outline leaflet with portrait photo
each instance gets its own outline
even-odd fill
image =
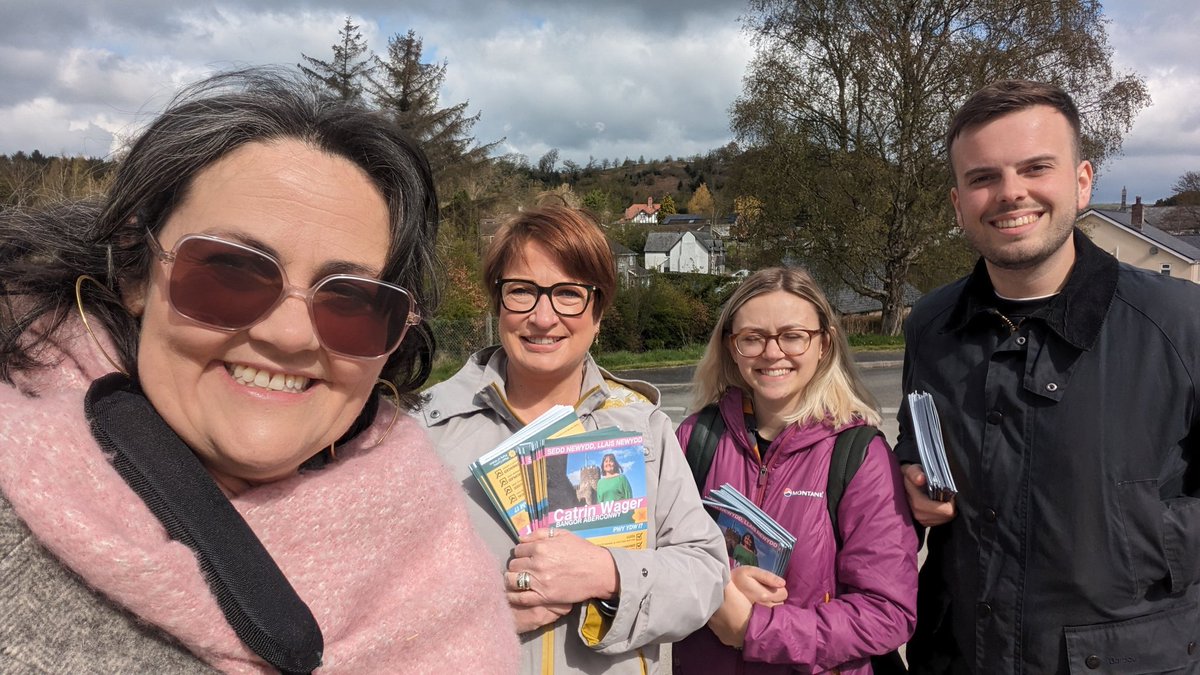
[[[701,501],[708,507],[716,511],[717,524],[724,538],[731,568],[748,565],[762,568],[782,576],[787,568],[796,540],[789,532],[731,485],[725,484],[709,493],[709,497]]]
[[[643,550],[648,545],[648,506],[643,439],[640,434],[627,432],[611,427],[590,432],[546,440],[539,451],[536,462],[541,467],[533,473],[540,477],[535,496],[538,506],[534,511],[540,527],[566,529],[600,546]]]

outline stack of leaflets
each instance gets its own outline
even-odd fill
[[[763,568],[779,576],[784,576],[796,538],[731,485],[727,483],[709,493],[709,498],[701,501],[707,506],[717,511],[717,524],[724,536],[731,568],[748,565]]]
[[[552,527],[571,531],[597,545],[620,548],[645,549],[648,542],[648,508],[643,440],[641,434],[624,432],[613,426],[585,433],[574,413],[567,405],[564,412],[553,409],[528,425],[474,463],[471,469],[514,539],[535,529]]]
[[[958,492],[948,462],[943,441],[943,434],[937,410],[931,395],[925,392],[915,391],[907,395],[910,415],[913,423],[913,432],[927,479],[926,491],[932,499],[945,502],[949,500]]]
[[[559,405],[552,408],[471,464],[469,468],[478,481],[513,538],[531,533],[534,528],[530,516],[522,466],[518,454],[518,446],[527,442],[547,439],[558,433],[578,433],[584,430],[571,406]]]

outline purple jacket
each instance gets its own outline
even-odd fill
[[[863,463],[844,492],[837,514],[844,544],[839,552],[824,500],[836,430],[823,425],[789,425],[772,443],[764,471],[752,453],[742,410],[742,391],[731,387],[719,404],[727,430],[720,440],[702,495],[726,482],[735,486],[798,539],[786,573],[788,600],[774,609],[756,604],[749,620],[743,652],[724,646],[706,626],[674,646],[676,673],[817,673],[839,668],[842,673],[871,673],[866,655],[889,652],[907,641],[915,628],[918,546],[897,463],[886,443],[878,437],[870,444]],[[695,414],[684,421],[676,433],[685,449],[695,422]]]

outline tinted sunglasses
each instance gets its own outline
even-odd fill
[[[411,294],[401,287],[370,278],[341,274],[327,276],[306,290],[290,285],[282,266],[274,257],[251,247],[209,235],[193,234],[179,239],[172,251],[166,251],[149,231],[146,237],[153,254],[170,267],[168,294],[169,304],[175,312],[199,324],[222,331],[242,330],[257,324],[288,297],[295,296],[305,300],[319,342],[327,350],[347,357],[368,359],[386,356],[400,344],[408,328],[421,320]]]

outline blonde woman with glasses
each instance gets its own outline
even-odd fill
[[[836,533],[826,503],[831,457],[839,433],[865,424],[878,425],[881,419],[873,398],[857,375],[845,335],[823,292],[804,270],[773,267],[756,272],[743,281],[724,306],[694,379],[694,409],[716,404],[725,427],[703,486],[702,495],[728,482],[794,535],[798,542],[783,577],[749,565],[737,566],[725,591],[723,604],[707,625],[675,646],[675,664],[681,673],[871,672],[870,656],[893,651],[909,637],[915,625],[917,543],[895,459],[883,439],[876,436],[841,498]],[[699,418],[692,414],[676,432],[685,448]]]

